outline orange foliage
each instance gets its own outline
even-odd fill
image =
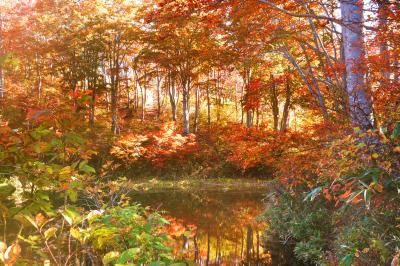
[[[110,152],[115,158],[126,164],[130,164],[140,159],[145,159],[151,162],[154,166],[162,168],[168,160],[174,159],[177,160],[184,159],[186,155],[194,152],[198,147],[195,135],[191,134],[184,136],[178,133],[177,133],[175,124],[171,122],[163,125],[159,131],[151,132],[143,135],[141,134],[128,134],[123,136],[115,143]]]

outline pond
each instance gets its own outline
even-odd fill
[[[226,186],[219,184],[207,184],[206,186],[179,188],[172,187],[132,192],[132,199],[143,205],[162,212],[165,217],[171,222],[167,230],[174,240],[174,254],[177,259],[185,259],[196,262],[196,265],[298,265],[293,261],[291,252],[282,246],[279,241],[269,241],[265,246],[263,239],[263,233],[266,228],[267,224],[257,218],[266,208],[264,201],[268,193],[268,186],[264,184],[255,184],[251,186],[243,186],[239,184]]]

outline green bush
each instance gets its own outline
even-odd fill
[[[400,245],[400,231],[397,227],[397,218],[400,214],[390,210],[386,210],[378,208],[373,211],[361,213],[357,212],[354,206],[341,215],[348,218],[343,226],[339,228],[335,243],[335,250],[338,256],[341,260],[341,265],[385,265],[391,262],[392,257],[396,250]]]
[[[324,201],[316,199],[314,202],[303,202],[304,197],[293,195],[287,192],[280,191],[279,197],[273,196],[271,199],[272,206],[264,213],[263,218],[270,224],[265,234],[265,238],[271,237],[280,239],[282,242],[293,246],[295,255],[298,259],[306,263],[322,263],[325,257],[325,252],[329,250],[330,236],[333,230],[333,226],[332,211],[326,206]]]

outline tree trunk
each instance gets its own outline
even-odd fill
[[[208,126],[211,126],[211,105],[210,92],[210,88],[208,84],[207,87],[207,92],[206,90],[207,98],[207,116]]]
[[[199,249],[197,239],[197,235],[195,235],[193,239],[194,249],[194,262],[197,263],[199,258]]]
[[[200,88],[198,87],[196,87],[195,94],[195,108],[194,125],[194,132],[197,133],[199,125],[199,121],[200,107]]]
[[[89,125],[91,128],[94,127],[95,115],[96,93],[96,84],[93,84],[92,93],[92,98],[90,104],[89,124]]]
[[[41,99],[42,91],[42,80],[40,68],[39,56],[37,52],[36,55],[36,90],[38,94],[38,98],[39,100]]]
[[[190,79],[188,78],[184,80],[182,88],[183,92],[182,91],[182,96],[183,124],[183,133],[184,135],[188,135],[190,132],[190,107],[189,103],[190,99]]]
[[[2,33],[3,29],[3,21],[2,14],[0,14],[0,49],[0,56],[4,56],[3,43],[3,37],[1,33]],[[2,66],[0,63],[0,98],[3,98],[4,96],[4,75]]]
[[[0,98],[3,98],[4,96],[4,76],[2,67],[0,65]]]
[[[210,234],[208,231],[207,236],[207,251],[206,262],[206,266],[210,265],[209,264],[210,258]]]
[[[146,86],[146,85],[145,83],[142,87],[141,85],[141,121],[143,122],[145,119],[145,114],[146,98],[147,91]]]
[[[247,128],[251,128],[253,125],[253,110],[251,109],[249,110],[247,110],[246,115],[246,124]]]
[[[168,91],[171,108],[172,115],[172,119],[175,123],[177,120],[177,111],[176,96],[176,92],[175,83],[171,73],[169,73],[168,78]]]
[[[279,109],[278,94],[276,86],[274,79],[275,78],[271,75],[270,79],[272,83],[271,89],[270,92],[270,98],[272,110],[273,120],[273,127],[276,132],[278,130],[279,120]]]
[[[112,122],[111,129],[114,134],[117,134],[119,130],[118,125],[118,97],[119,69],[119,62],[117,58],[111,61],[114,61],[114,66],[111,62],[111,71],[114,73],[111,73],[111,104]]]
[[[341,0],[341,11],[343,23],[344,25],[342,29],[347,79],[347,92],[349,99],[349,110],[353,125],[365,129],[369,129],[373,127],[372,103],[366,93],[365,70],[363,65],[365,52],[363,38],[363,2],[358,0]]]
[[[280,129],[281,132],[285,132],[287,130],[288,126],[289,114],[291,102],[291,93],[290,80],[288,77],[286,80],[285,98],[285,102],[283,110],[281,122]]]
[[[378,0],[378,15],[379,21],[378,32],[377,36],[379,42],[380,54],[382,62],[381,73],[382,77],[381,81],[381,85],[388,85],[390,77],[390,59],[388,43],[386,37],[388,30],[388,0]]]
[[[249,260],[251,259],[253,252],[253,231],[250,225],[248,225],[247,229],[247,233],[246,250],[246,259]]]
[[[139,86],[137,78],[135,78],[134,87],[134,107],[133,107],[135,112],[138,112],[139,106]]]
[[[157,69],[157,118],[159,119],[161,115],[161,85],[162,79],[161,75]]]

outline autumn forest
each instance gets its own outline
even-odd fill
[[[192,265],[299,265],[353,266],[400,265],[400,3],[396,0],[0,0],[0,266],[29,265],[83,266],[110,265],[177,266]]]

